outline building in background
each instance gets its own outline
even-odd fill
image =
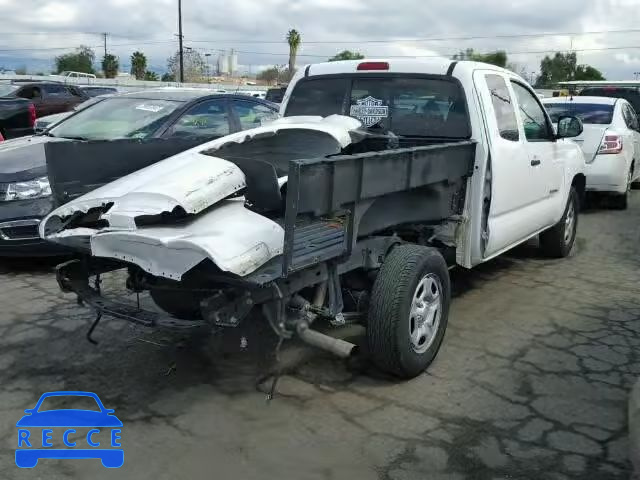
[[[238,71],[238,56],[234,49],[231,49],[229,54],[225,51],[220,51],[218,58],[217,67],[217,74],[221,76],[233,76],[237,75]]]
[[[229,71],[230,75],[235,76],[237,75],[238,71],[238,56],[232,48],[229,57]]]
[[[217,72],[220,76],[229,74],[229,58],[226,53],[227,52],[221,51],[218,57],[218,69],[217,67],[218,72]]]

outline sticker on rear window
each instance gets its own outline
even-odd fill
[[[371,127],[378,123],[383,119],[388,117],[388,106],[383,105],[383,101],[370,96],[357,101],[357,105],[352,105],[350,109],[350,116],[359,120],[360,120],[365,127]]]
[[[158,105],[145,104],[141,104],[134,107],[138,110],[148,111],[150,112],[157,113],[163,109],[165,107]]]

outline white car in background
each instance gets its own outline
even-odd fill
[[[577,96],[575,97],[560,97],[544,99],[543,102],[555,125],[558,118],[565,115],[575,116],[581,119],[584,125],[584,132],[573,140],[582,147],[586,162],[586,191],[611,194],[614,208],[627,209],[628,193],[632,183],[640,177],[640,128],[638,116],[629,102],[620,98]]]

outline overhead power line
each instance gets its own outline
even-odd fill
[[[18,48],[6,49],[0,48],[0,52],[38,51],[68,50],[75,50],[79,46],[67,46],[65,47],[54,47],[22,48]],[[130,43],[112,44],[111,43],[111,47],[134,46],[143,45],[162,44],[175,43],[175,40],[170,40],[168,41],[151,41]],[[92,45],[88,48],[102,48],[104,47],[103,43],[98,45]]]
[[[596,48],[574,49],[570,51],[575,53],[615,50],[621,50],[640,49],[640,45],[634,46],[606,47]],[[447,54],[417,55],[381,55],[371,54],[366,56],[371,58],[375,57],[386,58],[437,58],[449,55]],[[563,50],[559,49],[550,49],[546,50],[526,51],[504,51],[508,55],[542,54],[555,53]],[[237,53],[257,55],[280,56],[288,56],[288,53],[259,52],[236,50]],[[326,54],[322,55],[318,54],[298,54],[297,57],[322,58],[326,58],[332,54]],[[495,50],[488,52],[474,52],[475,54],[484,55],[486,54],[495,53]]]
[[[353,39],[331,40],[304,40],[302,44],[337,44],[356,43],[360,44],[369,43],[388,43],[411,42],[451,41],[470,40],[520,38],[547,37],[560,36],[580,36],[604,34],[640,33],[640,29],[623,29],[621,30],[606,30],[579,32],[547,32],[497,35],[432,37],[403,38],[389,39],[369,39],[359,40]],[[281,44],[285,43],[285,39],[279,40],[211,40],[191,39],[190,42],[195,43],[222,43],[245,44]]]

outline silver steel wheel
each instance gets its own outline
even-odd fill
[[[568,209],[566,214],[565,223],[564,240],[566,245],[570,242],[572,237],[576,219],[574,203],[570,198]]]
[[[413,297],[410,313],[409,332],[411,345],[414,351],[419,354],[423,353],[430,347],[434,340],[439,327],[442,309],[442,294],[443,290],[439,278],[433,274],[428,274],[422,278],[418,284]]]

